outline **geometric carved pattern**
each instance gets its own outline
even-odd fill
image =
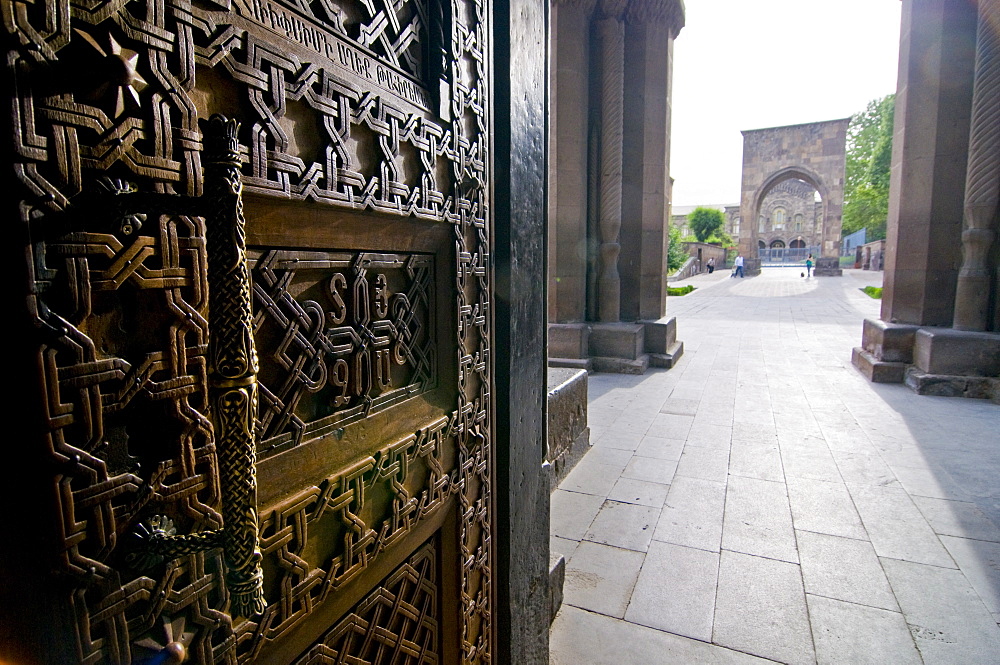
[[[125,663],[148,656],[141,645],[163,642],[165,625],[184,625],[190,662],[255,662],[259,651],[300,625],[345,581],[365,574],[388,546],[402,546],[418,524],[452,504],[458,515],[460,582],[461,660],[485,664],[492,660],[492,340],[489,5],[485,0],[153,0],[2,0],[7,72],[13,85],[8,136],[13,137],[16,209],[24,229],[29,308],[37,334],[35,346],[51,475],[61,533],[62,574],[70,591],[56,609],[71,614],[79,663]],[[455,245],[436,257],[370,246],[365,253],[252,247],[255,320],[261,359],[258,445],[262,458],[303,445],[366,416],[395,408],[441,384],[434,348],[448,348],[458,379],[444,417],[347,465],[259,510],[266,608],[259,619],[231,621],[220,551],[188,555],[139,574],[129,563],[129,533],[152,514],[168,515],[182,534],[222,528],[218,459],[207,394],[208,315],[204,219],[179,215],[135,216],[128,225],[114,227],[97,211],[84,219],[75,213],[77,198],[92,191],[98,175],[133,182],[140,192],[202,195],[201,119],[215,111],[240,119],[241,170],[250,229],[255,198],[356,211],[395,221],[446,225]],[[308,292],[331,281],[341,273],[349,295],[365,275],[371,306],[336,323],[336,303]],[[344,376],[340,360],[366,371],[338,405],[335,389]],[[281,262],[292,255],[308,258],[325,253],[329,266],[303,269]],[[320,339],[303,334],[315,313],[310,299],[327,315]],[[454,312],[446,340],[435,339],[439,312]],[[433,302],[441,279],[447,280],[454,307]],[[316,392],[316,364],[325,361],[327,385]],[[374,299],[383,274],[389,302]]]
[[[56,480],[64,542],[64,571],[78,587],[71,600],[78,618],[77,648],[82,662],[129,662],[136,657],[135,642],[148,631],[160,629],[159,617],[186,614],[188,630],[196,631],[189,651],[211,662],[211,631],[228,628],[230,618],[220,611],[226,600],[221,552],[215,550],[179,558],[140,576],[124,561],[123,535],[147,514],[170,513],[183,531],[206,530],[220,527],[218,474],[211,422],[205,417],[207,316],[204,233],[201,219],[165,216],[145,220],[141,235],[102,230],[73,232],[45,241],[34,283],[37,320],[50,331],[39,348],[48,422],[46,439],[59,473]]]
[[[374,665],[435,665],[439,662],[438,651],[440,618],[438,614],[439,601],[435,565],[436,553],[432,542],[424,546],[386,579],[380,587],[357,605],[350,614],[313,646],[295,665],[343,665],[362,662]]]
[[[389,446],[373,456],[360,459],[350,468],[288,498],[272,509],[263,511],[261,522],[261,548],[264,555],[265,577],[271,581],[265,592],[273,600],[256,625],[245,624],[248,632],[246,648],[251,652],[261,649],[261,643],[278,640],[339,588],[362,573],[381,552],[402,540],[416,524],[443,508],[445,501],[461,487],[458,470],[446,468],[447,451],[453,448],[452,422],[443,418],[428,427]],[[326,533],[322,546],[309,541],[309,533]]]
[[[256,335],[261,356],[260,454],[270,455],[342,427],[436,386],[437,372],[433,337],[434,311],[430,290],[433,276],[433,256],[419,255],[271,250],[258,259],[254,272]]]

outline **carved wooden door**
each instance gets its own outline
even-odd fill
[[[3,0],[15,188],[5,193],[6,218],[19,229],[18,263],[31,369],[24,383],[32,453],[25,461],[25,542],[38,566],[12,652],[28,663],[484,663],[492,661],[492,482],[489,25],[487,0]]]

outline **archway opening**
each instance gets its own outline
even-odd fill
[[[821,190],[822,184],[805,171],[790,169],[782,173],[774,174],[758,193],[758,226],[757,230],[759,258],[762,266],[802,262],[809,253],[820,256],[823,239],[824,211],[825,204]],[[795,240],[786,240],[791,234]]]

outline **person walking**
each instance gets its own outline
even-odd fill
[[[806,276],[807,278],[811,277],[811,272],[813,265],[813,256],[810,252],[806,260]]]
[[[735,268],[732,277],[737,277],[744,278],[744,259],[740,253],[735,260]]]
[[[714,273],[715,263],[714,257],[709,259],[707,263],[708,273],[710,274]]]

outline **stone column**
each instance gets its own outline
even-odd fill
[[[626,13],[625,28],[625,61],[623,151],[622,227],[621,236],[622,255],[619,262],[622,286],[621,318],[628,321],[657,320],[665,315],[666,263],[669,216],[669,190],[670,89],[671,83],[673,40],[683,23],[679,5],[673,0],[632,0]]]
[[[589,115],[590,19],[596,0],[553,0],[551,11],[549,158],[549,282],[550,298],[548,310],[550,323],[579,323],[585,321],[588,284],[588,136]]]
[[[989,254],[996,237],[995,224],[1000,193],[1000,32],[1000,0],[980,0],[976,52],[976,60],[964,211],[964,228],[962,239],[964,261],[958,277],[954,314],[954,327],[961,330],[986,331],[991,326],[990,297],[994,286]]]
[[[602,322],[616,322],[620,320],[620,275],[617,267],[620,250],[619,237],[621,226],[622,159],[624,62],[624,25],[621,16],[628,0],[603,0],[599,9],[601,16],[596,23],[600,66],[600,142],[599,267],[598,282],[599,302],[598,319]]]
[[[897,91],[881,319],[886,322],[951,327],[953,320],[962,226],[962,213],[971,109],[971,93],[975,60],[974,37],[978,20],[975,4],[950,0],[905,0],[903,4],[898,87]]]

